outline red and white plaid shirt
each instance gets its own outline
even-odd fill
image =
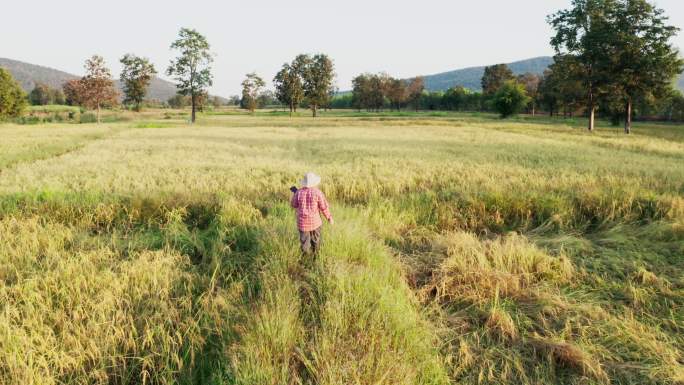
[[[329,221],[333,218],[329,210],[329,205],[323,193],[318,188],[302,188],[292,195],[291,206],[297,210],[297,224],[300,231],[312,231],[322,226],[322,221],[319,213],[322,213],[325,218]]]

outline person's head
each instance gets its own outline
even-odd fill
[[[309,172],[304,175],[304,177],[300,182],[301,186],[304,188],[310,188],[315,187],[319,185],[321,180],[321,177],[312,172]]]

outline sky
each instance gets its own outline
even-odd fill
[[[327,53],[335,62],[338,88],[349,89],[353,77],[362,72],[383,72],[402,78],[442,72],[466,67],[502,63],[553,54],[549,41],[552,32],[546,21],[546,16],[570,5],[570,0],[340,0],[336,1],[320,0],[222,0],[134,0],[40,0],[24,1],[8,0],[3,3],[0,18],[0,56],[46,66],[80,75],[86,58],[94,54],[102,55],[117,78],[120,70],[119,58],[128,53],[148,57],[156,66],[162,77],[173,54],[169,47],[181,27],[194,28],[207,37],[215,57],[213,65],[214,83],[210,93],[225,96],[238,94],[245,74],[254,71],[269,83],[279,68],[300,53]],[[657,0],[656,4],[665,10],[672,24],[684,29],[684,0]],[[672,43],[684,49],[684,31]]]

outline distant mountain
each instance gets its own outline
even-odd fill
[[[455,86],[461,86],[476,91],[481,91],[481,79],[484,73],[485,66],[468,68],[424,76],[426,89],[430,91],[444,91]],[[553,57],[544,56],[515,62],[507,64],[514,74],[532,73],[541,75],[548,66],[553,63]],[[684,92],[684,74],[682,74],[678,80],[677,87]]]
[[[8,69],[13,76],[20,84],[25,91],[29,92],[34,88],[36,83],[43,83],[53,88],[61,88],[64,83],[68,81],[80,77],[59,70],[9,59],[4,58],[0,58],[0,66]],[[168,81],[155,77],[152,81],[148,90],[147,99],[154,100],[165,101],[174,96],[177,91],[175,85]],[[121,90],[121,85],[118,79],[115,83],[117,89]]]
[[[481,91],[481,80],[486,66],[473,67],[446,72],[424,76],[426,89],[430,91],[443,91],[455,86],[461,86],[476,91]],[[529,72],[541,75],[548,66],[553,63],[553,57],[538,57],[536,58],[528,59],[507,64],[516,75]]]

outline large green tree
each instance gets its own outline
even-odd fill
[[[571,57],[577,65],[574,73],[575,79],[581,81],[586,92],[587,109],[589,118],[588,129],[593,132],[595,124],[595,113],[598,98],[610,88],[611,82],[615,80],[610,68],[611,45],[616,17],[615,13],[617,0],[573,0],[569,9],[562,10],[548,17],[548,21],[555,30],[555,35],[551,38],[551,43],[557,54],[563,57]]]
[[[200,95],[206,93],[206,89],[212,85],[211,63],[213,62],[213,57],[210,51],[210,46],[206,38],[194,29],[182,28],[179,33],[178,39],[171,44],[171,49],[179,51],[179,56],[171,61],[170,65],[167,70],[167,75],[173,76],[177,83],[176,85],[179,93],[190,96],[192,109],[191,120],[193,124],[196,120],[196,112]]]
[[[614,40],[611,67],[617,82],[616,89],[620,89],[624,105],[625,121],[624,132],[629,134],[631,130],[633,107],[634,102],[639,99],[656,98],[661,98],[667,95],[676,76],[682,72],[683,61],[680,59],[678,51],[671,46],[670,41],[679,29],[667,24],[667,18],[662,10],[645,0],[622,0],[617,3],[615,29],[612,35]]]
[[[242,97],[241,104],[242,108],[248,109],[250,112],[254,112],[258,105],[258,100],[261,89],[264,87],[265,83],[262,78],[255,73],[248,73],[245,79],[242,83]]]
[[[285,63],[276,75],[273,80],[275,88],[275,95],[278,100],[289,107],[290,113],[296,112],[297,108],[304,98],[302,75],[300,68],[298,68],[298,63],[296,58],[292,64]]]
[[[153,64],[146,58],[139,57],[131,54],[127,54],[120,59],[120,62],[123,66],[120,77],[124,94],[124,104],[133,105],[135,111],[140,111],[142,103],[147,93],[148,88],[152,79],[157,72]]]
[[[27,105],[27,96],[21,87],[12,76],[9,71],[3,68],[0,68],[0,119],[4,119],[9,118],[21,116]]]
[[[506,64],[498,64],[486,67],[481,82],[484,96],[493,96],[505,82],[514,79],[513,73]]]
[[[313,117],[317,116],[318,107],[327,105],[330,97],[333,86],[333,82],[335,77],[334,66],[332,61],[326,54],[317,54],[302,62],[303,86],[304,94],[312,110]]]

